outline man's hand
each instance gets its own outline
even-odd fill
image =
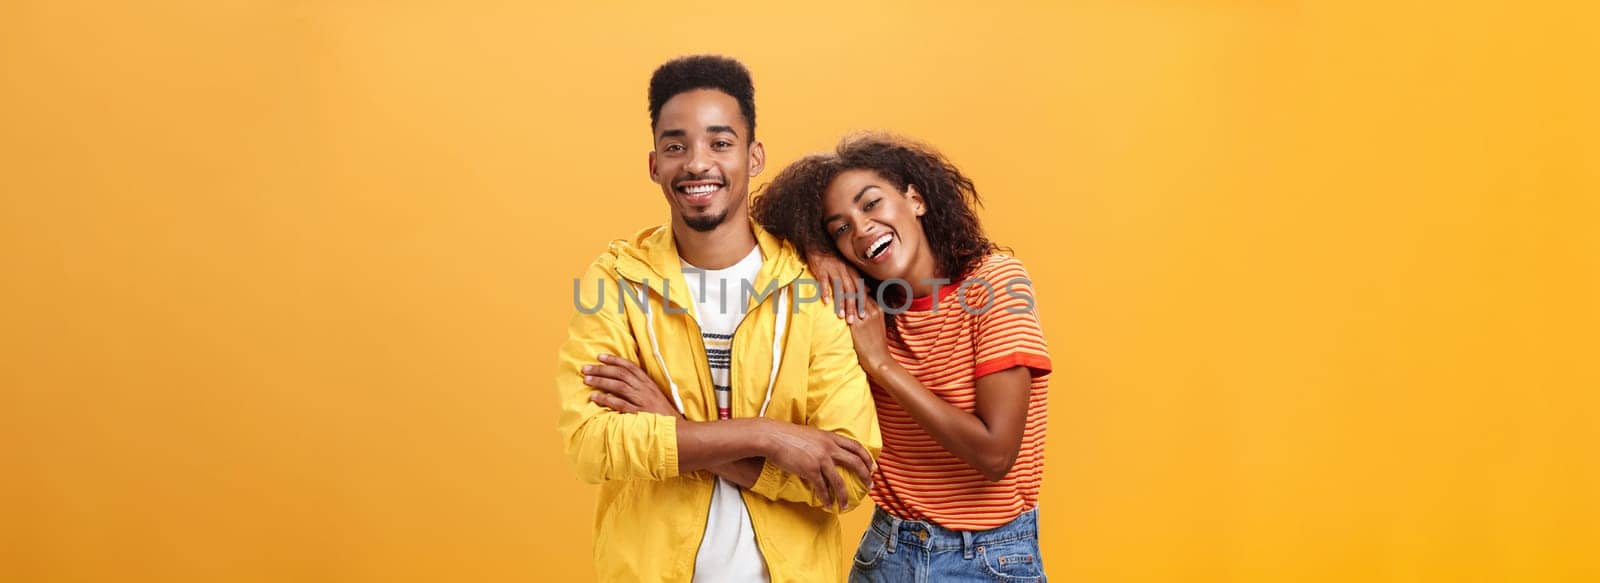
[[[837,469],[841,467],[856,474],[866,484],[870,484],[874,463],[868,451],[858,442],[836,434],[811,427],[764,419],[755,419],[766,438],[767,459],[780,469],[797,476],[827,505],[837,505],[842,511],[848,502],[848,493],[844,482]],[[601,354],[599,358],[601,365],[588,365],[583,368],[586,384],[598,390],[590,398],[597,404],[619,412],[630,413],[646,412],[672,416],[680,416],[669,399],[641,368],[627,359]],[[728,468],[707,468],[720,475]]]
[[[587,365],[582,368],[585,384],[596,389],[590,398],[597,404],[619,412],[630,413],[647,412],[670,416],[679,416],[679,412],[667,396],[642,369],[630,360],[602,353],[598,358],[602,365]]]
[[[762,426],[770,438],[771,449],[766,459],[781,469],[797,476],[827,505],[837,505],[842,512],[848,502],[848,495],[844,481],[835,468],[842,467],[856,474],[864,484],[870,484],[874,462],[866,449],[858,442],[842,436],[810,427],[781,422],[770,422]]]

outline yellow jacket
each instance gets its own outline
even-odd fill
[[[716,407],[706,355],[670,227],[661,226],[643,230],[631,240],[617,240],[590,266],[574,287],[577,309],[559,354],[556,388],[561,410],[558,424],[566,454],[581,479],[601,485],[594,526],[594,564],[602,581],[691,581],[710,505],[715,476],[706,471],[679,474],[675,417],[652,414],[621,414],[593,404],[579,368],[606,352],[635,360],[672,399],[687,420],[716,420]],[[796,292],[816,296],[813,285],[791,285],[809,273],[792,247],[752,224],[763,259],[748,311],[734,333],[731,374],[734,418],[758,416],[822,429],[859,441],[876,457],[882,446],[875,410],[864,373],[859,368],[847,325],[820,302],[794,302]],[[773,583],[796,581],[843,581],[845,574],[837,509],[829,511],[799,478],[766,463],[754,488],[740,491]],[[850,509],[864,498],[867,485],[842,471],[849,493]],[[639,295],[650,310],[642,309],[633,294]]]

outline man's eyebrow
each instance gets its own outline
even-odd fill
[[[680,129],[670,129],[662,131],[657,140],[673,137],[685,137],[687,134],[686,130]]]
[[[707,133],[729,133],[738,138],[738,134],[733,127],[724,125],[715,125],[713,126],[707,126]]]

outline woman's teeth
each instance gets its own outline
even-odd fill
[[[892,234],[885,234],[871,244],[867,254],[868,259],[874,259],[886,250],[892,240]]]

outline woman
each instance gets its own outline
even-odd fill
[[[884,442],[871,493],[877,509],[855,555],[851,581],[1044,581],[1037,539],[1036,506],[1042,472],[1048,374],[1051,367],[1026,274],[1019,260],[1002,254],[980,229],[974,207],[981,203],[972,181],[934,150],[895,136],[868,135],[845,139],[833,153],[805,157],[784,170],[753,203],[753,216],[769,231],[787,239],[805,255],[842,317],[849,321],[858,359],[871,380]]]

